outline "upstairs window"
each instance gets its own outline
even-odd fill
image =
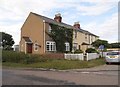
[[[93,37],[91,35],[91,42],[93,42]]]
[[[87,40],[87,34],[85,34],[85,40]]]
[[[77,31],[75,31],[75,38],[77,38]]]
[[[48,31],[50,34],[51,30],[52,30],[50,24],[49,26]]]
[[[67,31],[65,31],[65,36],[68,37]]]
[[[46,44],[46,51],[56,51],[56,43],[52,41],[47,41]]]
[[[67,41],[65,44],[66,49],[64,50],[69,51],[70,51],[70,45]]]

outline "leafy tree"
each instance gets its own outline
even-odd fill
[[[92,43],[92,45],[96,48],[97,48],[101,45],[104,45],[105,48],[108,48],[109,46],[109,45],[108,41],[104,40],[101,40],[99,39]]]
[[[110,46],[110,48],[120,48],[120,42],[118,43],[113,43],[109,44]]]
[[[15,42],[14,41],[12,37],[12,35],[2,32],[0,32],[0,35],[2,35],[2,41],[1,39],[2,43],[1,41],[0,44],[1,46],[2,44],[3,50],[10,50]]]

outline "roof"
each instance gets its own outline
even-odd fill
[[[98,37],[100,37],[96,35],[91,33],[88,31],[82,29],[78,29],[73,26],[70,25],[62,22],[60,23],[55,21],[55,20],[44,16],[31,12],[33,14],[37,16],[42,18],[44,20],[46,21],[44,22],[56,24],[60,26],[62,26],[68,28],[74,29],[78,31],[83,33],[87,33],[94,36]]]
[[[22,38],[26,41],[24,42],[28,42],[32,43],[32,42],[29,37],[23,36]]]
[[[82,45],[90,45],[90,44],[83,42]]]

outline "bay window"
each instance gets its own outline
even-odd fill
[[[46,51],[56,51],[56,43],[52,41],[47,41],[46,44]]]

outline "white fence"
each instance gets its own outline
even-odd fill
[[[90,60],[99,58],[99,54],[95,53],[87,53],[86,58],[87,61]]]
[[[84,60],[84,56],[82,52],[81,54],[64,54],[65,59],[72,60]]]
[[[85,55],[84,57],[83,53],[79,54],[64,54],[64,58],[70,60],[84,60],[89,61],[90,60],[99,58],[100,54],[94,53],[87,53],[86,57]]]

